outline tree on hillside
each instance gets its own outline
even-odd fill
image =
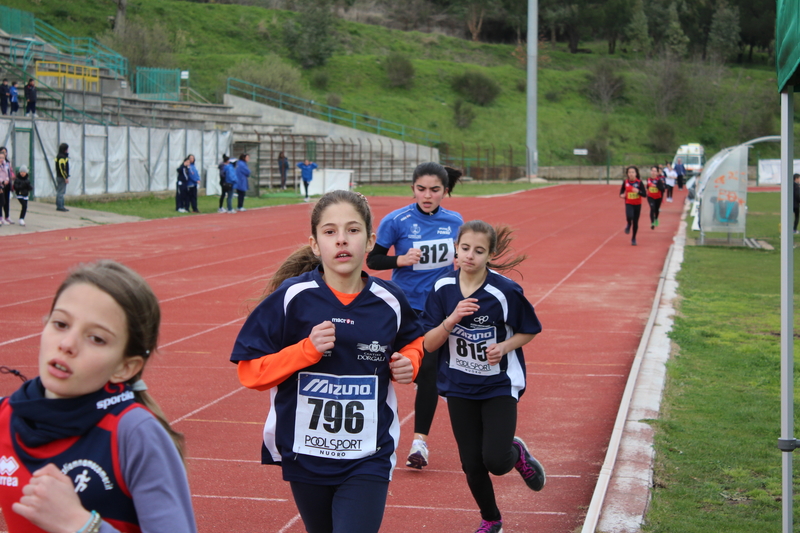
[[[741,42],[738,7],[729,5],[725,0],[720,0],[713,16],[709,33],[707,50],[710,57],[723,61],[729,58],[738,51]]]
[[[528,14],[528,4],[526,0],[501,0],[501,4],[506,22],[515,31],[517,44],[522,43],[522,34],[527,32]]]
[[[335,47],[335,39],[334,18],[330,0],[300,0],[297,11],[299,16],[286,22],[284,29],[284,43],[288,49],[291,58],[299,63],[305,69],[324,65],[332,55]]]
[[[114,24],[113,28],[116,34],[122,34],[125,29],[126,16],[127,0],[116,0],[117,7],[117,11],[116,15],[114,19]]]
[[[644,10],[644,5],[642,0],[636,0],[633,10],[630,24],[627,26],[625,34],[627,42],[635,49],[647,56],[650,52],[652,48],[652,40],[649,33],[648,20]]]
[[[754,48],[769,48],[775,36],[776,4],[775,0],[737,0],[740,13],[741,35],[743,44],[749,48],[749,60],[752,61]]]
[[[678,57],[682,58],[687,55],[689,39],[682,30],[675,2],[670,4],[668,21],[666,27],[666,35],[664,41],[664,46],[666,50]]]
[[[602,31],[608,43],[608,54],[615,54],[617,41],[624,39],[626,27],[630,24],[632,16],[633,0],[609,0],[602,6],[603,22]]]

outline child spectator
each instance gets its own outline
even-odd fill
[[[28,166],[22,165],[19,169],[17,176],[14,182],[13,188],[17,198],[21,206],[21,210],[19,218],[19,223],[22,227],[26,225],[25,220],[28,205],[29,195],[33,189],[32,185],[29,179]]]

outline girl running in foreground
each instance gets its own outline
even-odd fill
[[[637,245],[636,239],[641,211],[642,199],[648,195],[640,178],[639,169],[635,166],[630,166],[626,168],[626,177],[623,182],[620,189],[620,198],[625,198],[626,220],[625,234],[631,234],[631,227],[633,230],[631,242],[633,246]]]
[[[310,243],[290,256],[278,270],[267,289],[268,296],[253,310],[236,339],[231,360],[238,363],[238,374],[243,386],[270,391],[270,410],[263,433],[262,463],[282,465],[283,478],[290,482],[294,498],[308,533],[375,533],[380,529],[399,436],[397,401],[391,380],[406,384],[413,382],[422,354],[422,328],[401,290],[394,284],[362,273],[363,259],[375,244],[371,213],[365,197],[349,191],[336,191],[324,194],[312,210]]]
[[[459,213],[445,209],[440,204],[446,194],[450,194],[461,176],[461,172],[433,162],[420,164],[414,171],[411,186],[416,202],[390,213],[380,222],[376,245],[367,258],[368,267],[375,270],[393,269],[392,278],[403,290],[413,308],[419,313],[424,309],[425,301],[434,281],[445,272],[452,271],[455,252],[454,238],[464,221]],[[429,456],[427,440],[436,410],[438,399],[436,384],[437,353],[426,352],[416,383],[414,438],[405,466],[420,469],[427,465]],[[387,254],[393,245],[395,250],[394,257]]]
[[[181,457],[183,437],[172,430],[140,377],[147,361],[156,348],[161,314],[157,299],[145,281],[132,270],[109,260],[79,267],[67,277],[57,292],[40,339],[39,377],[26,382],[15,394],[0,401],[0,451],[5,467],[5,481],[0,500],[9,533],[40,531],[93,533],[132,532],[196,532],[186,473]]]
[[[511,241],[509,228],[505,226],[496,230],[482,220],[466,222],[460,229],[456,246],[460,269],[437,280],[427,300],[425,312],[425,331],[424,345],[426,352],[441,349],[437,382],[440,394],[446,397],[453,431],[468,484],[481,513],[482,521],[475,533],[503,533],[502,520],[489,474],[502,475],[514,468],[520,473],[528,487],[535,491],[542,490],[546,480],[543,467],[529,452],[524,442],[516,435],[517,403],[526,388],[526,368],[521,348],[543,329],[519,284],[493,271],[511,269],[524,260],[524,255],[502,263],[492,262],[504,255]]]

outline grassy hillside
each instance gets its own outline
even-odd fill
[[[525,145],[525,71],[513,46],[475,43],[446,36],[393,30],[340,20],[336,21],[337,49],[326,66],[302,71],[308,97],[323,103],[333,94],[342,101],[338,107],[439,133],[455,153],[466,147],[494,145],[498,152],[512,146],[517,153]],[[659,72],[659,64],[623,51],[613,56],[614,69],[625,80],[625,91],[610,109],[604,110],[588,98],[588,76],[599,60],[605,58],[605,43],[581,43],[593,53],[569,54],[565,45],[541,45],[539,53],[539,125],[538,136],[540,165],[589,163],[571,154],[574,148],[587,146],[590,141],[608,139],[613,164],[622,164],[640,157],[644,162],[662,158],[683,142],[702,142],[710,152],[759,135],[778,132],[778,103],[774,70],[766,66],[714,70],[712,77],[700,67],[686,62],[680,69],[691,88],[666,118],[659,118],[655,101],[670,78]],[[237,5],[201,4],[183,0],[128,0],[128,17],[164,26],[175,48],[176,67],[191,70],[191,87],[216,100],[224,89],[224,73],[237,62],[270,53],[289,57],[282,40],[284,23],[296,13]],[[2,0],[5,5],[27,10],[69,34],[99,36],[108,29],[108,17],[116,13],[114,0],[85,0],[69,3],[58,0]],[[489,75],[501,86],[501,95],[488,107],[473,106],[477,116],[469,127],[459,130],[453,120],[453,105],[460,96],[451,88],[451,77],[473,69]],[[382,62],[390,51],[401,52],[412,60],[416,74],[412,88],[390,88]],[[322,70],[329,79],[324,89],[313,89],[310,82]],[[761,145],[753,157],[776,156],[778,147]]]

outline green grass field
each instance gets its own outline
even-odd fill
[[[656,429],[656,468],[652,502],[644,531],[655,533],[724,531],[730,533],[781,532],[781,452],[775,447],[780,433],[780,270],[778,193],[748,194],[748,235],[764,239],[777,247],[772,251],[736,247],[688,246],[679,276],[680,305],[671,337],[677,348],[668,365],[668,378],[660,419],[652,422]],[[800,523],[800,501],[794,501],[794,523]],[[800,279],[795,268],[795,287]],[[795,330],[800,329],[800,321],[795,321]],[[795,250],[795,263],[800,258]],[[796,390],[795,414],[798,407]]]

